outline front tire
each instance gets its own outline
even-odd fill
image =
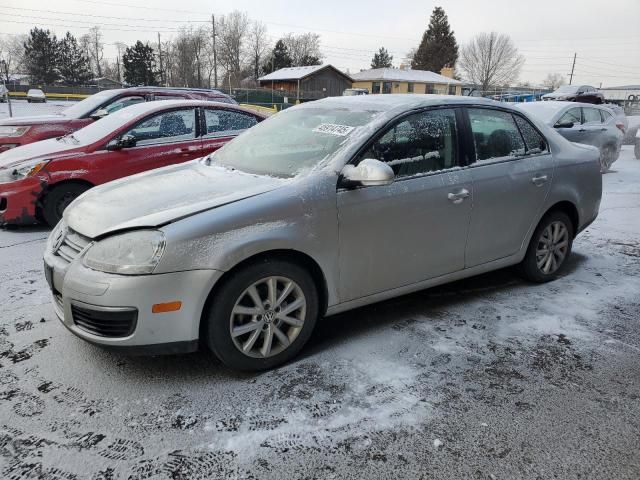
[[[284,363],[298,354],[313,332],[319,313],[319,298],[317,288],[310,274],[297,264],[286,261],[266,259],[249,265],[233,273],[215,294],[206,317],[206,342],[215,355],[225,364],[234,369],[246,371],[268,370]]]
[[[562,272],[571,253],[574,236],[574,227],[569,217],[564,212],[556,211],[548,214],[541,220],[533,235],[524,259],[520,265],[521,274],[528,280],[537,283],[544,283],[556,279]]]
[[[75,183],[57,185],[45,195],[42,204],[42,216],[44,220],[50,227],[54,227],[62,218],[63,213],[70,203],[90,188],[89,186]]]

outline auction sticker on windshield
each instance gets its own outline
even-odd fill
[[[322,133],[340,136],[346,136],[350,134],[355,128],[355,127],[345,125],[333,124],[320,124],[312,131],[318,133]]]

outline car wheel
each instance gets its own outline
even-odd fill
[[[615,148],[609,145],[602,148],[600,152],[600,160],[601,172],[604,173],[608,171],[615,160],[616,151]]]
[[[217,292],[211,302],[206,321],[206,340],[209,347],[224,364],[237,370],[256,371],[271,369],[293,358],[302,348],[313,332],[319,313],[319,301],[317,288],[310,274],[303,268],[293,263],[279,260],[264,260],[247,266],[233,273]]]
[[[54,227],[62,218],[63,212],[69,205],[75,199],[90,188],[89,186],[75,183],[58,185],[48,192],[44,198],[42,208],[42,217],[49,226]]]
[[[564,212],[556,211],[548,214],[541,220],[533,235],[525,257],[520,266],[521,272],[526,279],[537,283],[544,283],[555,279],[561,272],[571,254],[574,231],[573,225],[569,217]]]

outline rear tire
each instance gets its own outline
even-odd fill
[[[556,279],[562,272],[571,254],[574,235],[574,227],[568,215],[560,211],[553,211],[544,216],[538,225],[532,237],[524,259],[520,265],[520,271],[524,278],[534,283],[544,283]]]
[[[319,297],[316,285],[309,273],[299,265],[287,261],[266,259],[248,265],[232,273],[216,292],[204,319],[206,328],[205,339],[210,350],[226,365],[233,369],[245,371],[258,371],[271,369],[282,364],[296,356],[311,336],[319,315]]]
[[[600,157],[601,173],[607,172],[616,159],[616,148],[610,145],[606,145],[608,146],[603,147],[600,153]]]
[[[42,208],[42,216],[44,220],[50,227],[54,227],[62,218],[62,214],[69,204],[79,196],[90,188],[89,186],[76,183],[69,183],[56,186],[49,191],[44,198]]]

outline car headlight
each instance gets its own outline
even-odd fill
[[[84,258],[84,265],[89,268],[107,273],[127,275],[136,275],[151,274],[159,262],[164,252],[166,243],[164,234],[160,231],[154,230],[138,230],[109,237],[96,243],[90,247]]]
[[[49,162],[49,160],[41,161],[43,160],[37,160],[39,161],[34,161],[22,163],[17,167],[10,169],[12,177],[10,181],[19,180],[27,177],[31,177],[35,175],[41,171]]]
[[[0,136],[11,137],[19,137],[25,134],[30,128],[29,126],[0,126]]]

